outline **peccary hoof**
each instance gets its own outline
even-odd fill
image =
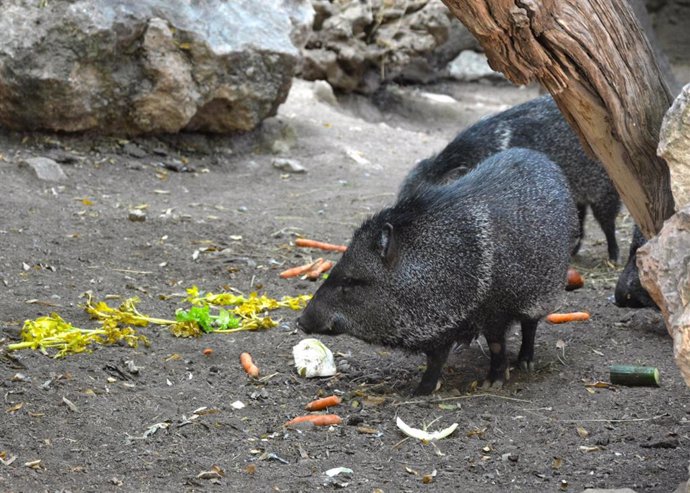
[[[484,390],[500,390],[502,389],[504,385],[504,380],[500,379],[495,380],[492,382],[487,379],[482,384],[481,388]]]
[[[505,382],[509,381],[510,375],[510,369],[506,368],[502,375],[498,376],[493,376],[491,370],[487,378],[482,384],[482,390],[499,390],[503,388]]]
[[[418,396],[425,395],[429,395],[440,386],[438,381],[428,381],[422,380],[413,392],[413,395]]]
[[[523,360],[521,361],[520,362],[520,366],[521,370],[528,372],[533,372],[535,368],[534,361],[529,361]]]

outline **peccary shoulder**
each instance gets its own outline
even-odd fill
[[[434,388],[451,346],[457,342],[466,342],[483,333],[490,345],[492,359],[488,382],[501,385],[506,375],[505,333],[512,322],[522,322],[523,342],[519,357],[522,367],[532,367],[534,336],[538,320],[554,306],[562,296],[570,250],[577,236],[577,213],[564,176],[560,169],[541,153],[515,148],[491,156],[465,176],[449,184],[421,186],[414,195],[402,197],[394,206],[383,210],[365,222],[354,234],[349,247],[297,321],[306,333],[348,334],[368,342],[427,354],[428,365],[417,392],[430,393]]]
[[[399,194],[400,199],[412,196],[427,183],[442,183],[452,180],[465,173],[492,154],[514,147],[522,147],[542,152],[561,167],[567,178],[577,207],[580,221],[580,241],[584,233],[584,223],[587,207],[591,207],[594,216],[601,227],[607,239],[609,259],[616,261],[619,253],[615,233],[615,219],[620,209],[620,199],[604,168],[596,161],[588,157],[582,148],[579,139],[563,117],[551,96],[544,96],[516,106],[505,111],[482,119],[462,132],[436,156],[421,161],[411,170],[403,182]],[[573,255],[579,250],[580,242],[573,249]]]

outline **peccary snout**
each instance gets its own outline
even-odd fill
[[[328,313],[318,309],[320,305],[313,304],[309,310],[305,310],[302,314],[296,321],[298,328],[307,334],[319,334],[336,335],[344,333],[345,319],[340,313]]]
[[[646,240],[638,226],[636,225],[633,230],[633,234],[628,261],[617,282],[615,290],[615,302],[618,307],[639,308],[658,308],[656,304],[651,298],[640,282],[638,269],[636,263],[636,255],[638,248],[645,244]]]

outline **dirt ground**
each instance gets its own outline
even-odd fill
[[[166,328],[143,328],[151,347],[97,346],[93,352],[56,359],[31,351],[7,352],[6,345],[16,341],[22,322],[55,311],[77,326],[96,327],[80,306],[88,289],[98,298],[140,296],[143,313],[170,318],[182,303],[176,295],[193,285],[214,293],[231,287],[247,293],[255,290],[273,297],[313,293],[319,283],[278,278],[279,271],[321,254],[292,246],[296,234],[346,244],[354,228],[370,213],[392,202],[400,180],[415,161],[438,150],[468,122],[535,96],[538,91],[507,86],[440,84],[424,90],[447,95],[430,99],[418,90],[393,90],[376,105],[353,96],[334,103],[312,85],[297,80],[287,104],[256,133],[232,139],[194,135],[130,140],[0,133],[0,374],[3,401],[0,416],[0,491],[313,491],[340,488],[363,492],[438,491],[580,491],[588,487],[628,487],[640,492],[671,492],[686,478],[689,455],[687,389],[672,361],[672,344],[655,311],[619,309],[610,301],[620,266],[607,265],[602,233],[590,223],[585,245],[574,263],[587,278],[584,289],[568,293],[564,310],[589,310],[591,321],[554,326],[540,324],[536,345],[537,373],[528,376],[516,371],[504,390],[488,393],[472,389],[489,368],[484,340],[451,355],[439,391],[428,398],[410,397],[426,358],[370,346],[347,337],[320,339],[335,352],[339,372],[330,379],[302,379],[294,371],[291,347],[305,337],[293,327],[298,312],[280,310],[281,325],[270,330],[188,339],[174,338]],[[332,410],[344,418],[342,427],[285,429],[282,425],[318,395],[341,393],[344,404]],[[662,380],[661,388],[632,387],[592,388],[587,383],[609,380],[608,366],[615,363],[658,366]],[[395,425],[397,415],[412,426],[439,429],[458,422],[456,433],[432,445],[405,438]],[[60,184],[42,181],[18,162],[39,155],[60,161],[68,179]],[[238,364],[239,353],[250,350],[266,378],[250,380]],[[308,172],[294,175],[271,165],[276,156],[299,160]],[[622,213],[618,235],[626,257],[631,220]],[[128,220],[130,208],[145,205],[145,222]],[[329,478],[324,471],[340,466],[353,472]],[[511,353],[516,357],[518,328],[511,332]],[[238,410],[230,405],[237,400],[247,406]],[[127,371],[130,359],[140,372]]]

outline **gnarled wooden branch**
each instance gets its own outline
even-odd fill
[[[552,94],[563,114],[580,136],[584,146],[602,162],[620,194],[623,201],[646,237],[651,237],[660,230],[664,220],[672,215],[674,210],[668,167],[656,154],[660,125],[672,99],[648,42],[627,2],[618,0],[442,0],[478,39],[486,52],[490,65],[518,84],[524,84],[536,79]]]

